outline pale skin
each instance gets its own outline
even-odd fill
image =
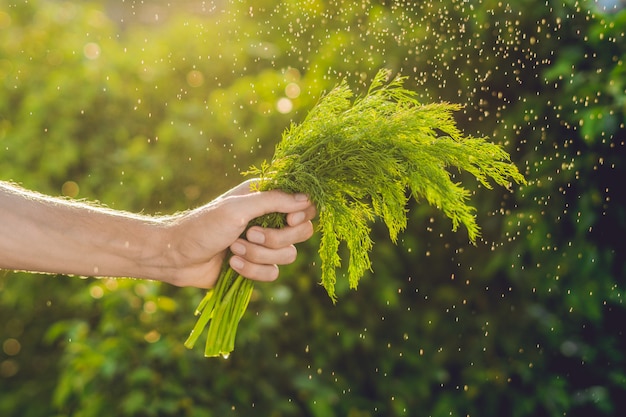
[[[46,196],[0,181],[0,269],[101,277],[128,277],[155,280],[179,286],[209,288],[215,285],[224,258],[230,254],[229,265],[245,277],[259,281],[272,281],[278,277],[279,266],[292,263],[296,258],[297,252],[294,245],[310,238],[313,233],[312,219],[317,215],[315,208],[306,195],[285,193],[277,190],[264,192],[252,191],[250,181],[244,182],[211,202],[199,208],[170,216],[145,216],[108,209],[84,203]],[[249,221],[264,214],[274,212],[286,213],[287,225],[281,229],[263,228],[256,226],[245,231]]]

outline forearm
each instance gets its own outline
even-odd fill
[[[249,183],[242,183],[214,201],[192,210],[173,216],[156,218],[125,213],[61,199],[52,198],[20,189],[0,181],[0,269],[8,269],[87,276],[129,277],[159,280],[180,286],[192,286],[208,288],[214,285],[224,260],[231,251],[236,255],[229,259],[235,271],[248,278],[265,281],[277,278],[277,266],[293,262],[296,253],[293,244],[307,240],[313,232],[311,221],[317,211],[305,195],[293,195],[277,191],[251,192]],[[287,214],[287,225],[281,229],[250,228],[245,239],[241,238],[251,220],[262,215],[275,212]]]
[[[45,197],[0,182],[0,268],[8,269],[90,276],[131,276],[142,278],[161,279],[166,260],[160,258],[164,253],[163,232],[165,224],[162,220],[118,212],[73,202]]]

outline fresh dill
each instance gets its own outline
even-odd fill
[[[343,242],[348,250],[347,270],[350,288],[355,288],[365,272],[371,269],[370,252],[373,246],[370,234],[370,224],[378,218],[383,220],[394,243],[407,225],[407,204],[410,197],[419,202],[423,200],[442,211],[452,222],[453,231],[462,224],[467,230],[469,238],[473,243],[481,233],[475,218],[475,208],[468,203],[471,192],[452,179],[451,168],[470,173],[485,187],[492,188],[492,183],[507,187],[513,182],[526,183],[524,178],[503,148],[485,139],[466,136],[458,129],[452,114],[461,106],[448,103],[420,104],[414,92],[404,88],[405,77],[397,77],[388,82],[389,72],[382,70],[377,73],[365,95],[356,97],[346,82],[342,82],[323,97],[300,124],[293,124],[284,132],[271,161],[250,169],[247,174],[261,178],[257,184],[259,190],[281,189],[287,192],[307,193],[317,208],[319,215],[317,230],[320,234],[321,283],[335,303],[336,270],[343,264],[338,252]],[[192,348],[205,326],[209,323],[209,334],[205,351],[206,356],[228,355],[233,349],[237,325],[247,306],[252,289],[250,281],[238,275],[226,264],[215,288],[210,290],[198,309],[199,319],[185,345]],[[284,216],[272,214],[257,219],[252,223],[270,227],[283,227]]]

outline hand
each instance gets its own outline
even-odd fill
[[[285,265],[293,262],[296,258],[297,252],[294,244],[305,241],[313,235],[313,226],[311,221],[316,215],[315,207],[304,194],[291,195],[277,190],[262,192],[251,191],[252,181],[246,181],[205,206],[184,214],[176,218],[166,226],[166,238],[163,242],[166,248],[166,257],[171,263],[171,267],[165,268],[164,272],[171,271],[171,275],[162,277],[164,281],[180,286],[192,286],[207,288],[214,286],[220,271],[222,263],[229,250],[234,254],[229,261],[230,266],[244,277],[260,281],[272,281],[278,277],[278,265]],[[252,219],[272,212],[287,213],[287,225],[281,229],[272,229],[255,226],[246,231],[245,239],[240,237]]]

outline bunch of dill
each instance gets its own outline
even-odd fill
[[[276,189],[308,194],[319,211],[318,229],[320,236],[321,283],[335,302],[336,269],[341,266],[339,247],[343,241],[348,249],[348,279],[351,288],[355,288],[366,270],[371,268],[369,253],[372,247],[369,224],[379,217],[384,221],[394,244],[407,224],[407,199],[423,200],[440,209],[451,219],[453,231],[461,224],[466,227],[470,240],[474,241],[480,235],[473,208],[468,203],[470,192],[459,183],[453,182],[449,168],[470,172],[485,187],[492,188],[491,182],[508,187],[511,182],[525,183],[524,178],[501,147],[484,139],[464,136],[457,126],[451,114],[461,107],[450,103],[420,104],[413,93],[403,87],[405,78],[397,77],[388,82],[388,71],[381,70],[374,78],[366,94],[355,98],[346,81],[340,84],[323,97],[300,124],[293,124],[285,131],[272,160],[250,170],[249,174],[259,176],[258,190]],[[247,306],[252,290],[252,282],[234,273],[225,260],[224,268],[215,288],[209,292],[198,308],[199,319],[184,345],[191,348],[206,325],[210,323],[205,352],[206,356],[228,355],[233,349],[237,325]],[[283,227],[284,216],[272,214],[257,219],[252,223],[270,227]]]

